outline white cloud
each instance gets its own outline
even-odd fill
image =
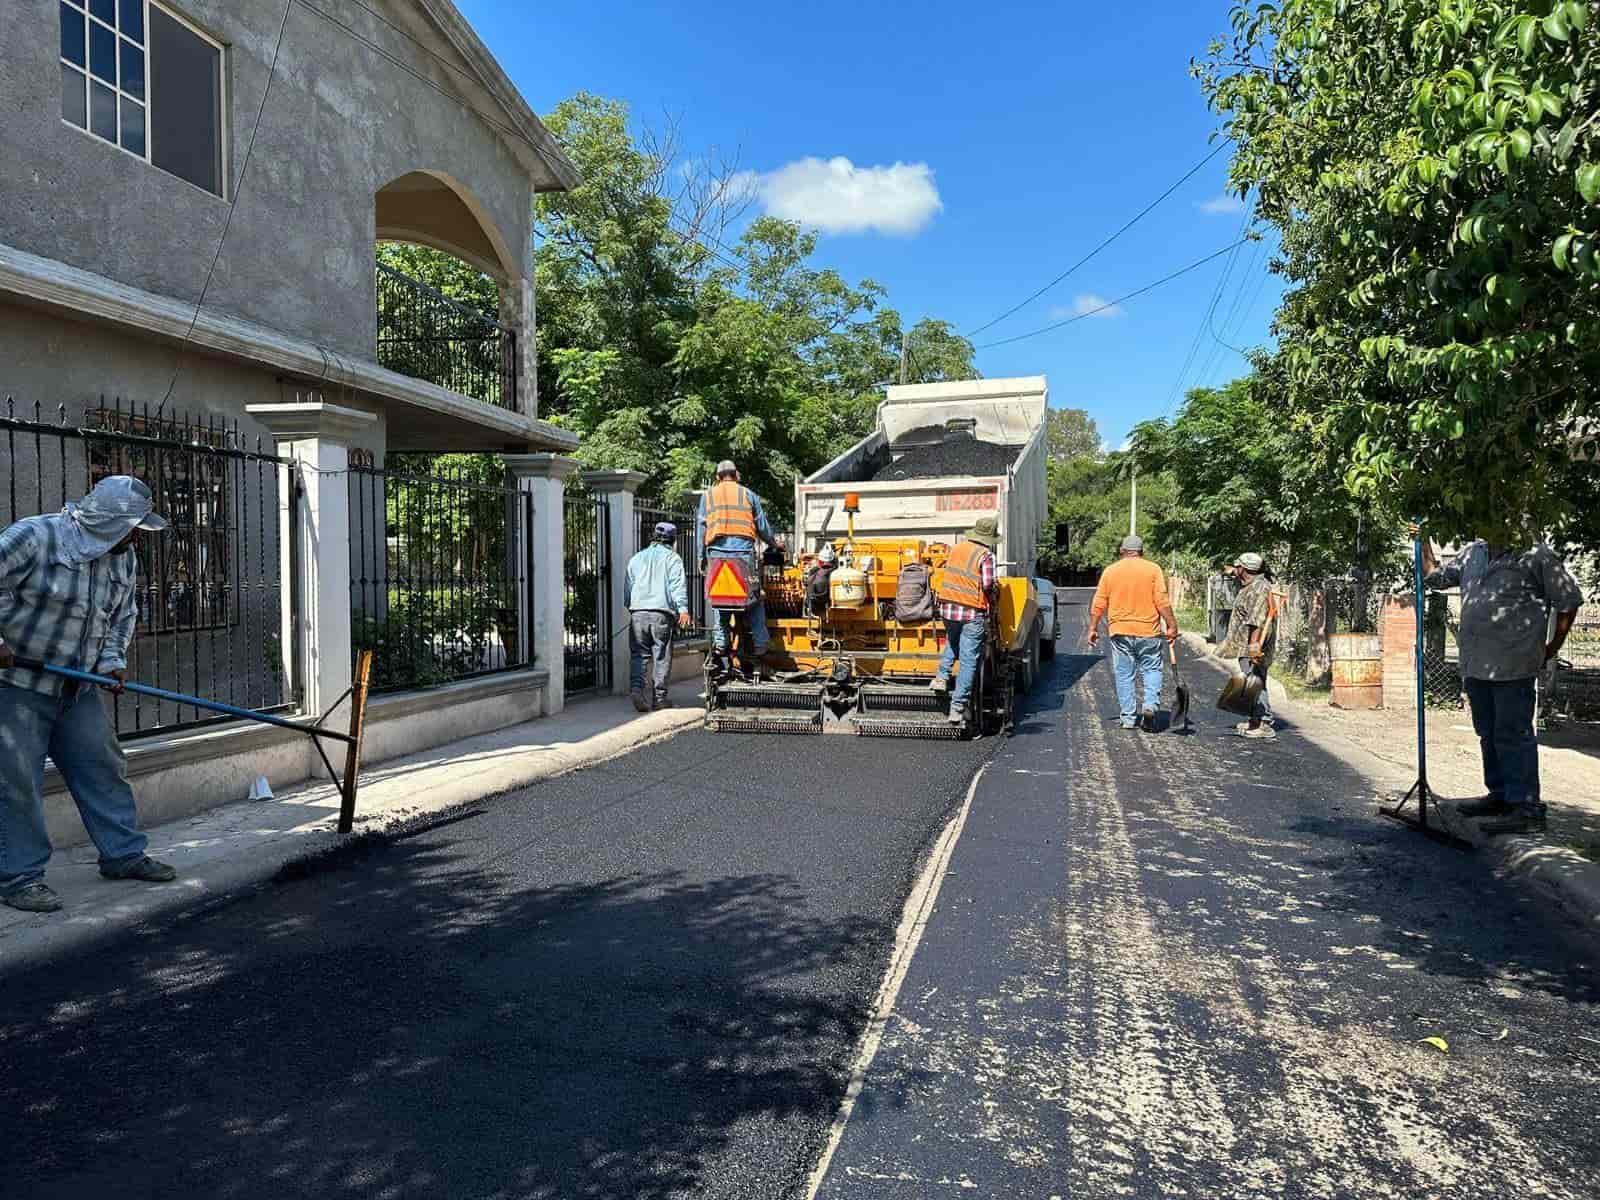
[[[1244,201],[1235,196],[1223,194],[1204,201],[1197,206],[1201,212],[1210,215],[1221,215],[1236,214],[1242,212],[1245,207]]]
[[[1058,306],[1051,309],[1048,314],[1050,320],[1062,320],[1077,317],[1087,317],[1095,319],[1121,317],[1126,315],[1126,310],[1119,305],[1109,303],[1105,298],[1093,293],[1085,293],[1075,296],[1071,306]]]
[[[931,168],[925,163],[898,163],[888,166],[857,166],[843,156],[825,160],[809,156],[754,178],[755,187],[766,213],[832,234],[876,232],[909,237],[923,230],[943,207]]]

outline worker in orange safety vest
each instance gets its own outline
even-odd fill
[[[937,673],[929,686],[936,691],[947,691],[952,667],[959,657],[959,670],[951,700],[948,718],[951,724],[964,725],[977,668],[997,594],[997,566],[993,552],[998,540],[998,521],[992,517],[979,519],[952,551],[946,564],[935,576],[934,592],[947,637]]]
[[[716,467],[716,482],[702,496],[697,517],[697,530],[703,566],[718,558],[742,559],[751,580],[759,580],[761,567],[757,552],[757,541],[779,550],[779,541],[766,518],[760,498],[741,483],[737,466],[731,460],[724,460]],[[748,610],[755,659],[759,661],[769,642],[764,606],[758,591]],[[710,632],[714,656],[724,661],[729,652],[729,613],[716,609]]]

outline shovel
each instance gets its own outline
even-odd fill
[[[1175,687],[1175,701],[1169,728],[1174,728],[1186,733],[1190,727],[1189,714],[1191,695],[1190,690],[1180,674],[1174,644],[1169,641],[1168,645],[1169,659],[1172,669]]]

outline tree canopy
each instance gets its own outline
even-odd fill
[[[1593,469],[1574,464],[1574,448],[1594,438],[1600,413],[1600,158],[1596,55],[1600,34],[1588,5],[1566,0],[1284,0],[1279,4],[1237,4],[1232,35],[1195,66],[1205,92],[1237,146],[1230,179],[1240,195],[1255,190],[1258,215],[1280,229],[1289,288],[1276,319],[1282,400],[1297,436],[1321,439],[1341,460],[1353,494],[1426,517],[1441,536],[1579,537],[1595,523],[1581,496],[1593,493]]]

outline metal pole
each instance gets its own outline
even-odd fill
[[[1137,466],[1133,469],[1130,501],[1129,536],[1137,536],[1136,524],[1137,520],[1138,494],[1137,487]]]
[[[1425,599],[1423,569],[1422,539],[1424,535],[1420,528],[1414,539],[1415,639],[1415,661],[1418,750],[1418,798],[1419,826],[1427,829],[1429,790],[1427,779],[1426,730],[1425,722],[1426,696],[1424,608]]]

